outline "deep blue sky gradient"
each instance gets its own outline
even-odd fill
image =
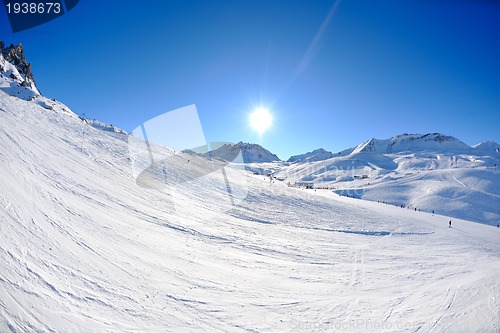
[[[39,27],[13,34],[6,20],[4,9],[0,9],[0,39],[8,43],[23,43],[39,88],[43,94],[64,102],[75,112],[113,124],[129,131],[150,118],[176,108],[195,103],[208,141],[243,141],[260,143],[283,159],[321,147],[335,152],[355,145],[371,137],[386,138],[403,133],[444,132],[472,145],[484,140],[500,141],[500,1],[437,0],[407,1],[306,0],[302,1],[252,0],[205,1],[171,0],[152,1],[81,0],[77,7],[60,18]],[[259,105],[268,107],[275,117],[274,127],[260,138],[248,125],[248,114]]]

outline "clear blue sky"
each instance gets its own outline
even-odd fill
[[[441,132],[455,136],[470,145],[485,140],[500,141],[500,1],[439,0],[402,1],[306,0],[302,1],[240,0],[216,1],[162,0],[154,1],[82,0],[72,11],[50,23],[13,35],[6,21],[4,9],[0,9],[0,39],[8,43],[23,43],[39,88],[43,94],[64,102],[75,112],[110,123],[130,131],[146,120],[170,110],[195,103],[208,141],[243,141],[260,143],[283,159],[321,147],[335,152],[355,145],[371,137],[386,138],[403,133]],[[275,119],[273,127],[260,138],[248,125],[248,113],[260,104],[269,108]]]

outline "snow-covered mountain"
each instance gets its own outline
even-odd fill
[[[500,146],[494,142],[487,142],[471,147],[456,138],[438,133],[427,134],[403,134],[385,140],[371,139],[357,146],[336,154],[330,159],[314,162],[306,160],[291,164],[253,165],[254,169],[260,168],[291,185],[334,189],[336,193],[374,201],[378,201],[471,220],[488,224],[497,225],[500,221],[500,171],[496,170],[500,163]]]
[[[497,143],[492,141],[485,141],[471,147],[474,149],[475,154],[493,154],[500,153],[500,144]]]
[[[331,152],[327,151],[322,148],[320,148],[304,154],[303,154],[291,156],[287,161],[288,162],[299,162],[304,161],[311,162],[323,160],[331,158],[334,156]]]
[[[216,149],[204,154],[203,156],[213,158],[226,160],[231,161],[241,152],[243,159],[244,163],[258,163],[280,161],[280,160],[277,156],[261,146],[257,144],[239,142],[235,144],[227,143]]]
[[[470,147],[461,141],[451,136],[444,135],[439,133],[429,133],[427,134],[404,134],[395,136],[389,139],[381,140],[372,138],[354,148],[353,153],[369,152],[380,153],[393,153],[429,151],[446,153],[457,152],[465,153],[470,151]]]

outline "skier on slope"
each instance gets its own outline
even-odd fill
[[[452,223],[450,219],[449,224],[449,228],[453,227],[452,226]]]

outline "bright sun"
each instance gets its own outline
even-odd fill
[[[272,116],[267,109],[261,108],[256,108],[250,115],[250,124],[253,129],[259,132],[260,136],[267,129],[272,125]]]

